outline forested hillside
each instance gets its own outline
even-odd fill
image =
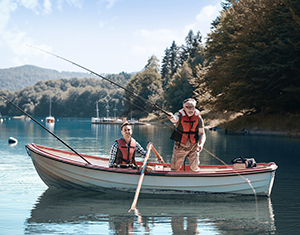
[[[25,65],[23,66],[4,69],[0,69],[0,82],[2,90],[6,90],[15,91],[26,87],[35,85],[35,83],[39,81],[43,81],[59,79],[78,78],[87,78],[96,77],[89,73],[73,72],[59,72],[55,70],[42,68],[36,66],[30,65]]]
[[[123,91],[110,83],[101,79],[89,78],[80,79],[76,78],[70,79],[61,79],[37,82],[34,86],[30,86],[15,92],[5,91],[0,91],[0,92],[26,112],[34,116],[49,116],[50,98],[51,98],[52,111],[51,114],[57,117],[89,117],[96,116],[96,102],[98,102],[99,108],[99,114],[102,116],[106,116],[107,112],[107,105],[111,113],[109,114],[114,116],[114,109],[117,109],[116,115],[117,115],[124,110]],[[21,115],[22,113],[10,104],[1,99],[0,102],[0,112],[4,115]],[[117,75],[108,75],[107,78],[121,85],[125,86],[132,76],[123,72]]]
[[[245,111],[255,113],[273,114],[300,113],[300,0],[247,0],[245,1],[228,1],[220,17],[216,20],[214,29],[207,39],[205,54],[206,59],[204,64],[196,66],[197,74],[194,79],[195,92],[198,100],[203,103],[208,104],[215,109],[223,111]]]
[[[217,112],[223,114],[231,111],[246,114],[258,114],[262,117],[268,115],[300,115],[300,0],[251,0],[237,1],[227,0],[222,3],[223,10],[212,24],[212,30],[204,43],[200,31],[194,33],[191,29],[185,39],[185,45],[177,45],[175,41],[170,42],[170,47],[165,49],[165,53],[160,64],[158,58],[154,55],[150,56],[141,72],[131,75],[124,73],[109,76],[113,79],[141,97],[166,110],[174,112],[181,108],[183,100],[190,97],[196,98],[198,102],[197,108]],[[74,79],[66,79],[38,82],[35,86],[25,88],[15,93],[9,92],[3,92],[20,106],[30,113],[43,116],[48,114],[49,99],[52,95],[53,115],[62,116],[74,116],[87,117],[94,116],[95,102],[99,100],[101,116],[106,116],[106,106],[116,107],[119,115],[137,118],[144,117],[157,110],[137,97],[127,93],[99,79]],[[1,101],[0,110],[2,114],[12,114],[16,111]]]

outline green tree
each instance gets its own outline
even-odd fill
[[[161,72],[162,86],[165,87],[166,87],[170,79],[171,75],[171,71],[170,56],[170,50],[171,49],[167,48],[165,50],[165,55],[162,60]]]
[[[90,117],[95,116],[95,112],[96,102],[100,100],[99,106],[104,106],[104,105],[101,101],[105,98],[105,106],[108,102],[110,106],[117,103],[117,109],[116,113],[117,117],[124,109],[122,92],[123,94],[123,89],[117,87],[104,80],[91,78],[85,78],[81,79],[74,78],[70,79],[62,79],[43,81],[37,82],[35,86],[27,87],[15,92],[1,92],[13,102],[28,113],[35,116],[49,116],[50,98],[51,96],[52,104],[51,114],[57,117]],[[0,100],[0,108],[2,115],[20,115],[21,113],[15,107]],[[122,85],[126,84],[132,75],[124,73],[124,72],[116,75],[108,75],[109,79]],[[106,108],[100,110],[100,116],[106,116]]]
[[[166,88],[169,82],[169,81],[179,67],[180,63],[179,62],[179,48],[176,44],[174,40],[169,50],[169,48],[166,48],[165,52],[165,56],[163,57],[162,64],[161,72],[162,78],[162,84],[163,88]]]
[[[191,83],[191,81],[193,78],[192,70],[188,62],[185,62],[181,68],[179,68],[172,78],[165,94],[166,99],[172,112],[175,112],[182,108],[182,102],[187,98],[193,97],[193,91],[194,89]]]
[[[180,65],[179,62],[179,48],[176,44],[174,40],[170,48],[170,77],[172,77],[176,72]]]
[[[136,74],[129,82],[125,88],[133,92],[142,97],[150,102],[150,99],[155,104],[159,105],[163,103],[163,98],[161,93],[162,85],[161,76],[159,72],[160,68],[159,67],[158,60],[155,56],[151,56],[149,59],[142,72]],[[132,113],[132,117],[139,118],[146,116],[155,109],[151,106],[140,99],[127,92],[124,93],[126,107],[126,111],[123,113],[130,117]]]
[[[299,106],[295,105],[300,102],[299,91],[299,67],[300,63],[299,54],[300,28],[299,20],[300,10],[298,2],[294,0],[285,1],[261,0],[256,0],[252,1],[229,1],[232,6],[222,12],[219,23],[215,29],[209,36],[207,42],[207,62],[206,66],[201,67],[196,80],[197,87],[206,87],[202,91],[198,88],[196,89],[197,97],[202,97],[205,92],[209,91],[210,97],[209,101],[214,103],[215,107],[221,110],[231,110],[235,111],[248,110],[258,112],[299,112]]]

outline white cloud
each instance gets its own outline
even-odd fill
[[[208,34],[210,32],[211,22],[216,19],[222,9],[222,8],[219,2],[218,4],[214,5],[215,6],[209,5],[204,7],[196,17],[196,21],[188,25],[186,25],[185,30],[186,35],[191,28],[194,32],[195,32],[199,30],[203,37],[203,38],[207,36],[207,32]]]
[[[136,43],[132,48],[132,53],[136,55],[145,56],[153,55],[153,54],[157,55],[162,53],[167,48],[165,47],[171,46],[173,39],[176,42],[180,40],[182,36],[180,35],[175,31],[164,29],[155,30],[151,31],[151,30],[142,29],[134,32],[134,38]]]
[[[17,4],[10,0],[4,0],[0,2],[0,34],[4,31],[9,20],[11,12],[14,12],[17,8]]]
[[[112,8],[115,4],[117,1],[118,0],[105,0],[103,1],[108,2],[108,5],[105,7],[108,9]]]
[[[80,8],[78,9],[82,8],[82,0],[58,0],[57,3],[57,8],[59,11],[63,11],[63,5],[65,1],[69,6],[72,6],[76,8]]]
[[[177,33],[170,30],[164,29],[154,30],[152,31],[144,29],[142,29],[134,32],[134,36],[143,40],[146,40],[150,42],[152,41],[157,42],[163,43],[172,41],[177,35]]]
[[[188,33],[191,29],[195,32],[200,31],[204,39],[210,31],[211,23],[219,14],[222,8],[219,2],[216,6],[209,5],[202,8],[199,14],[195,17],[195,21],[188,25],[180,32],[164,29],[156,30],[152,30],[154,31],[144,29],[138,30],[134,32],[135,45],[132,46],[132,52],[134,55],[143,56],[147,55],[148,56],[153,54],[157,55],[161,55],[164,51],[166,47],[170,47],[174,40],[178,46],[184,43],[184,39]]]
[[[30,57],[35,56],[33,57],[38,57],[43,56],[44,60],[45,60],[50,56],[46,54],[32,48],[27,45],[34,45],[39,48],[49,51],[53,50],[52,49],[51,47],[43,44],[39,45],[36,44],[33,39],[27,36],[25,32],[23,32],[15,30],[16,31],[7,31],[2,35],[7,47],[14,53],[14,57],[13,57],[12,61],[16,66],[24,64],[26,64],[29,58]]]
[[[51,13],[52,11],[52,4],[50,0],[44,0],[44,12],[43,13],[47,15]]]
[[[21,5],[25,6],[24,7],[33,11],[37,14],[39,14],[38,7],[39,9],[39,5],[38,0],[21,0]]]
[[[171,46],[173,40],[177,41],[175,40],[179,38],[179,37],[178,33],[174,31],[164,29],[149,31],[151,30],[142,29],[134,32],[134,42],[136,42],[132,47],[132,51],[131,49],[132,54],[137,56],[144,57],[148,57],[149,55],[153,55],[153,54],[157,56],[162,54],[167,46],[165,45]]]
[[[109,21],[100,21],[99,24],[100,29],[101,28],[105,26],[108,22]]]
[[[12,52],[13,56],[9,60],[16,66],[28,63],[29,59],[35,59],[40,60],[42,57],[44,61],[50,56],[42,52],[34,49],[27,46],[27,44],[35,46],[48,51],[53,50],[50,46],[43,44],[38,44],[35,39],[27,35],[25,31],[20,29],[16,26],[12,26],[8,25],[13,14],[13,13],[17,13],[18,7],[23,7],[32,11],[36,14],[40,14],[40,10],[44,15],[48,15],[52,13],[52,5],[51,0],[43,0],[43,6],[39,5],[38,0],[2,0],[0,3],[0,47],[11,52]],[[59,0],[57,5],[62,7],[62,5],[65,1],[70,5],[79,8],[81,7],[82,0]]]
[[[25,7],[31,9],[33,9],[37,7],[38,5],[38,0],[21,0],[21,4]]]

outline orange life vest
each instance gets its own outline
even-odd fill
[[[129,146],[128,146],[123,138],[121,138],[117,140],[119,146],[118,149],[116,156],[115,163],[120,164],[129,164],[134,162],[135,153],[136,147],[136,142],[132,137],[129,144]]]
[[[182,108],[179,112],[180,116],[180,121],[177,127],[174,131],[171,137],[171,139],[172,139],[179,142],[183,144],[186,144],[187,140],[190,139],[191,144],[195,144],[198,140],[198,126],[200,115],[200,111],[196,109],[194,113],[191,117],[188,116]]]

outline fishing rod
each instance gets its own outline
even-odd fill
[[[101,75],[85,67],[74,62],[63,57],[47,51],[28,44],[26,45],[35,49],[43,52],[56,57],[70,63],[83,69],[111,83],[112,84],[116,85],[117,87],[121,88],[132,95],[137,98],[139,98],[145,102],[146,103],[152,106],[158,110],[159,110],[168,116],[172,116],[169,113],[158,106],[154,104],[153,104],[144,98],[133,92],[124,87],[117,83]],[[211,155],[215,157],[226,165],[228,165],[222,161],[214,155],[204,148],[202,148],[206,151]],[[87,162],[90,164],[88,161],[81,156],[74,150],[70,147],[69,148],[82,158]],[[58,139],[68,147],[68,145],[61,140],[57,137]],[[55,136],[54,134],[47,129],[45,128],[48,132]],[[36,122],[44,128],[44,126],[43,126],[36,121]],[[245,179],[248,183],[250,183],[249,180]],[[25,112],[21,110],[21,111],[25,113]],[[179,130],[174,129],[177,131]],[[29,115],[28,116],[31,118]]]
[[[4,96],[5,95],[0,94],[2,97],[3,98],[19,110],[23,113],[30,118],[40,126],[52,135],[65,145],[67,147],[80,157],[82,159],[89,164],[92,164],[87,160],[71,147],[62,140],[57,136],[45,127],[35,119],[31,116],[16,105],[11,101]]]
[[[119,84],[97,73],[85,67],[74,62],[63,57],[47,51],[36,47],[28,44],[26,45],[35,49],[51,55],[68,62],[85,70],[111,83],[123,89],[127,92],[136,97],[139,98],[148,104],[159,110],[168,116],[170,116],[170,114],[169,113],[158,106],[154,104],[153,104],[144,98],[137,94],[132,91],[131,91]]]

